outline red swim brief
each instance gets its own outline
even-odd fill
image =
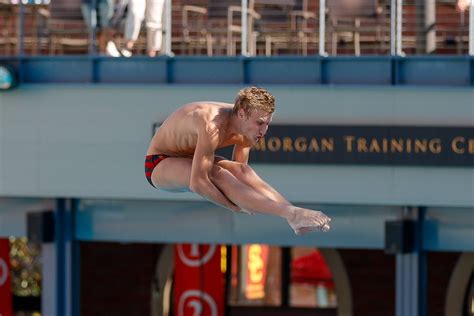
[[[155,155],[147,155],[145,161],[145,174],[146,178],[151,185],[156,188],[153,184],[151,178],[152,173],[155,167],[163,160],[169,157],[169,156],[162,154],[157,154]]]

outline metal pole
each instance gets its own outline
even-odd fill
[[[405,207],[403,212],[402,219],[407,219],[415,221],[413,240],[410,240],[414,249],[408,253],[401,252],[396,255],[396,285],[395,316],[426,316],[426,298],[427,294],[426,279],[427,264],[423,241],[423,230],[426,210],[424,208],[410,207]],[[410,238],[407,234],[404,238]]]
[[[88,11],[87,14],[90,14],[90,18],[89,33],[89,54],[92,55],[96,55],[97,53],[97,49],[95,41],[96,41],[97,29],[97,0],[92,0],[91,3],[91,7],[92,7],[91,11]],[[95,63],[92,64],[95,65]]]
[[[241,33],[241,53],[244,57],[249,55],[248,50],[248,0],[242,0],[241,4],[242,8],[241,23],[242,23],[241,28],[242,32]]]
[[[391,0],[391,5],[390,32],[390,53],[392,56],[396,55],[397,50],[396,49],[396,38],[397,34],[396,30],[397,24],[396,25],[397,13],[397,0]]]
[[[325,33],[326,23],[325,16],[326,18],[325,11],[326,7],[325,0],[320,0],[319,17],[319,55],[322,56],[326,56],[327,54],[325,51]]]
[[[67,277],[66,240],[67,240],[66,233],[67,227],[63,227],[66,222],[66,200],[63,198],[58,198],[56,202],[55,219],[54,221],[55,229],[56,263],[56,316],[66,315],[67,305],[67,284],[68,286]]]
[[[19,45],[18,52],[20,56],[23,56],[24,54],[24,21],[25,23],[24,16],[24,5],[22,0],[20,0],[18,1],[19,7],[19,30],[18,35]]]
[[[474,0],[472,0],[470,1],[469,10],[469,54],[470,56],[474,56]]]
[[[71,251],[70,256],[71,260],[69,264],[71,271],[70,282],[71,300],[70,302],[71,316],[80,316],[80,273],[80,245],[78,240],[76,240],[76,215],[79,205],[79,199],[71,199],[70,216],[69,220],[70,230],[70,236],[69,236]]]
[[[397,0],[397,19],[396,17],[397,26],[396,45],[397,55],[401,56],[405,54],[403,52],[402,49],[402,27],[403,23],[402,22],[403,4],[403,0]]]
[[[426,207],[419,207],[417,213],[416,240],[416,247],[418,258],[418,290],[417,294],[418,300],[418,316],[427,316],[427,292],[427,256],[424,245],[425,242],[424,237],[424,230],[426,218]]]
[[[457,54],[462,54],[463,48],[463,36],[465,29],[465,14],[466,12],[464,10],[460,12],[460,24],[458,33],[459,39],[457,47]]]
[[[425,38],[426,44],[424,53],[430,54],[436,50],[436,32],[435,28],[436,18],[436,5],[435,0],[424,0],[424,20]]]
[[[171,48],[172,40],[172,1],[170,0],[166,0],[165,3],[165,55],[169,56],[173,56],[172,47]]]

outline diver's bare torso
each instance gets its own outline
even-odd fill
[[[196,148],[199,125],[204,124],[215,129],[215,133],[219,136],[219,143],[217,148],[220,148],[235,144],[244,145],[248,142],[240,135],[226,133],[226,128],[234,105],[226,103],[206,101],[190,103],[183,106],[176,111],[165,120],[153,137],[147,152],[147,155],[163,154],[174,157],[192,157]]]

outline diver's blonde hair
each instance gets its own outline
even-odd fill
[[[247,117],[249,117],[251,110],[261,110],[266,112],[270,114],[275,111],[275,97],[266,90],[262,88],[254,87],[251,87],[240,90],[235,101],[233,110],[233,114],[236,115],[239,110],[243,109]]]

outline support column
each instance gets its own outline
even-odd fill
[[[409,219],[414,221],[413,248],[409,253],[400,253],[396,254],[396,316],[426,316],[426,297],[427,293],[426,276],[427,265],[426,262],[426,255],[423,249],[423,225],[425,208],[405,208],[404,219]]]
[[[74,238],[74,220],[77,201],[73,199],[67,199],[61,198],[56,200],[55,209],[51,212],[30,213],[28,216],[28,237],[30,240],[42,243],[43,278],[42,284],[42,314],[53,316],[79,316],[79,260],[78,245]]]
[[[396,255],[396,289],[395,306],[396,316],[426,316],[426,304],[427,290],[426,273],[427,269],[426,256],[423,244],[423,230],[426,208],[410,207],[405,207],[400,220],[387,222],[385,228],[385,252]]]

